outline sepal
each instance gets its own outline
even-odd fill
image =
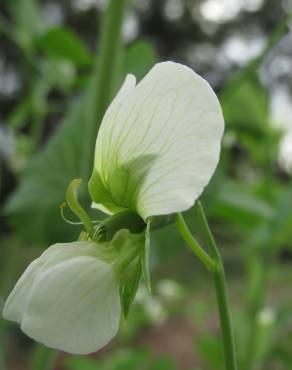
[[[133,234],[124,229],[117,232],[111,244],[117,249],[119,249],[119,256],[116,260],[114,267],[116,272],[116,275],[120,283],[120,291],[121,303],[124,316],[127,317],[131,305],[135,297],[141,279],[142,271],[142,263],[146,240],[145,239],[146,232],[144,231],[138,234]]]

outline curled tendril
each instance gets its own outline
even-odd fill
[[[84,222],[72,221],[65,217],[64,212],[64,210],[67,204],[65,203],[67,202],[64,202],[59,206],[60,210],[61,218],[67,223],[71,225],[82,225],[83,223]]]
[[[97,226],[95,229],[93,236],[93,240],[100,241],[104,241],[106,238],[106,228],[105,226],[101,224],[102,225]]]
[[[79,202],[78,199],[77,191],[80,185],[82,180],[80,179],[76,179],[72,180],[67,189],[66,194],[66,203],[73,213],[79,218],[85,229],[91,239],[94,231],[92,220],[84,209]],[[60,207],[61,211],[61,215],[62,215],[62,211],[64,207],[64,202]],[[65,217],[62,218],[67,222]],[[68,221],[72,224],[72,222],[69,220]],[[76,225],[76,223],[73,223],[74,224]]]
[[[59,205],[61,217],[66,223],[73,225],[82,225],[83,223],[84,222],[73,221],[69,220],[64,214],[64,210],[68,203],[64,202]],[[95,225],[100,223],[102,221],[100,220],[91,220],[92,223],[95,224]]]

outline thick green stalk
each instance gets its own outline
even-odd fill
[[[202,223],[209,247],[211,250],[215,264],[215,267],[212,272],[213,277],[215,286],[218,307],[220,320],[223,343],[224,350],[225,366],[225,370],[237,370],[237,364],[233,331],[229,306],[227,292],[224,267],[220,253],[207,221],[204,210],[202,204],[198,202],[199,215]]]
[[[128,0],[110,0],[102,24],[98,46],[97,57],[97,61],[95,71],[97,78],[95,85],[96,92],[94,95],[96,99],[95,109],[92,113],[92,118],[88,129],[90,133],[87,137],[89,137],[91,141],[86,143],[85,150],[88,152],[84,154],[84,158],[91,158],[90,164],[86,163],[83,169],[82,178],[87,181],[92,170],[94,150],[94,146],[99,126],[106,109],[109,104],[112,97],[116,75],[116,70],[119,64],[121,47],[121,30],[124,16]]]

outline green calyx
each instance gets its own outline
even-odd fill
[[[96,228],[94,240],[99,242],[106,241],[110,241],[119,230],[126,229],[135,234],[140,233],[145,230],[147,225],[141,217],[136,213],[132,211],[128,210],[126,211],[119,212],[107,218],[99,224],[97,228]],[[174,222],[176,215],[166,215],[164,216],[157,216],[149,218],[148,222],[150,231],[156,230],[164,227]]]
[[[99,243],[99,250],[101,248],[108,251],[108,256],[110,257],[114,256],[114,260],[112,262],[115,273],[120,285],[120,295],[124,316],[126,317],[136,294],[142,274],[143,264],[143,256],[146,236],[145,234],[145,230],[139,233],[131,233],[129,230],[123,229],[116,232],[116,233],[111,241],[107,242]]]

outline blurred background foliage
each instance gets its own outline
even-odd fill
[[[290,19],[292,4],[290,0],[132,0],[129,4],[122,26],[122,37],[111,85],[107,87],[109,99],[114,96],[126,73],[134,73],[139,81],[157,61],[169,59],[187,64],[207,79],[218,94],[223,108],[226,124],[220,164],[202,198],[214,233],[221,248],[227,270],[240,370],[292,370],[292,187],[292,24]],[[17,278],[29,262],[52,242],[73,240],[80,230],[64,223],[59,216],[59,204],[63,201],[68,182],[77,177],[88,178],[91,170],[96,129],[107,101],[98,95],[99,71],[100,30],[103,13],[107,6],[107,0],[2,0],[0,8],[0,129],[1,222],[0,299],[1,305]],[[77,357],[53,352],[33,343],[12,324],[1,320],[0,345],[0,369],[40,369],[44,359],[48,367],[52,363],[54,369],[73,370],[196,370],[222,370],[222,354],[215,300],[211,281],[203,269],[190,254],[172,225],[154,233],[151,243],[151,262],[154,291],[152,296],[142,286],[126,323],[122,323],[120,335],[102,351],[90,357]],[[195,208],[186,213],[187,220],[195,235],[204,243]],[[89,203],[84,190],[83,201]]]

